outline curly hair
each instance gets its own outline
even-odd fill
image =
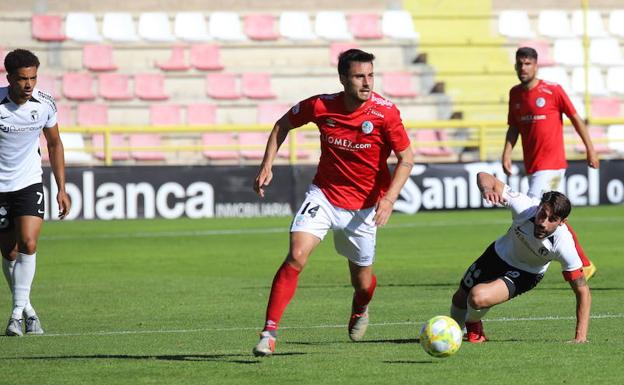
[[[6,70],[8,74],[14,74],[19,68],[34,67],[38,68],[40,64],[39,60],[35,54],[28,50],[22,49],[15,49],[7,54],[4,60],[4,65]]]

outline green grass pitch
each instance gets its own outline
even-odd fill
[[[624,254],[622,250],[624,205],[574,209],[570,221],[599,270],[590,283],[593,299],[589,344],[567,344],[574,334],[574,295],[554,262],[538,288],[490,311],[483,322],[490,341],[480,345],[464,345],[454,357],[435,360],[424,353],[416,341],[421,324],[433,315],[448,314],[450,298],[463,272],[488,244],[508,228],[511,214],[505,210],[423,213],[393,216],[388,227],[379,230],[376,269],[379,285],[370,308],[372,323],[363,343],[350,343],[346,330],[351,294],[346,261],[334,252],[331,235],[316,249],[300,279],[299,288],[282,321],[276,356],[259,359],[250,355],[264,318],[266,302],[272,278],[287,251],[289,218],[45,223],[39,248],[37,273],[31,297],[47,335],[0,339],[0,384],[425,384],[622,384],[624,348]],[[0,282],[0,306],[7,320],[11,310],[8,287]]]

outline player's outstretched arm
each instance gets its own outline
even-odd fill
[[[375,216],[373,218],[377,226],[384,226],[388,221],[392,213],[394,203],[395,203],[398,198],[400,192],[410,175],[413,165],[413,152],[410,145],[406,149],[395,154],[398,160],[391,183],[387,192],[377,204]]]
[[[574,280],[570,281],[570,285],[576,296],[576,316],[577,320],[576,325],[575,338],[570,342],[580,343],[587,342],[587,336],[589,323],[591,303],[591,296],[589,287],[583,275],[580,276],[580,277]]]
[[[289,132],[293,127],[285,114],[281,119],[276,122],[272,130],[268,139],[260,169],[254,181],[253,189],[260,197],[264,197],[264,187],[269,185],[273,177],[272,168],[273,163],[279,148],[284,141]]]
[[[586,149],[586,153],[587,161],[588,165],[593,168],[599,168],[599,158],[594,148],[591,138],[589,134],[586,126],[584,122],[578,114],[573,115],[570,119],[575,129],[575,130],[581,138],[583,142]]]
[[[54,125],[53,127],[45,128],[43,131],[46,139],[50,163],[55,180],[58,187],[57,200],[59,208],[58,218],[62,219],[65,218],[69,212],[71,207],[71,202],[65,190],[65,172],[64,149],[59,132],[58,125]]]
[[[517,141],[519,134],[517,127],[513,126],[509,126],[507,131],[506,136],[504,147],[502,155],[502,163],[503,169],[506,175],[510,176],[512,173],[512,162],[511,157],[513,149]]]
[[[482,197],[488,201],[494,204],[502,204],[506,202],[503,196],[504,188],[504,184],[499,180],[492,175],[484,172],[479,172],[477,175],[477,184],[482,194]]]

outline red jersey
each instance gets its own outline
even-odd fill
[[[537,171],[562,169],[567,168],[564,143],[562,113],[570,118],[576,114],[576,110],[565,92],[560,85],[540,79],[536,86],[527,91],[521,84],[515,86],[510,90],[509,99],[508,124],[518,129],[521,136],[525,169],[527,174],[531,174]]]
[[[293,127],[298,127],[313,121],[320,130],[321,152],[318,168],[313,183],[321,189],[327,198],[334,206],[350,210],[357,210],[374,206],[385,193],[390,185],[391,177],[387,162],[390,151],[401,152],[410,146],[410,142],[401,120],[399,111],[393,103],[373,92],[371,98],[353,112],[346,112],[344,104],[344,92],[334,94],[326,94],[314,96],[295,105],[287,114],[289,120]]]

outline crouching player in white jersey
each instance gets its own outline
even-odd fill
[[[469,267],[452,299],[451,315],[461,326],[465,325],[467,332],[465,338],[468,342],[478,343],[486,341],[481,319],[492,306],[502,303],[534,288],[541,280],[551,261],[555,260],[560,262],[564,279],[568,281],[576,297],[576,333],[573,342],[586,342],[590,315],[591,295],[583,273],[583,267],[572,236],[564,222],[572,209],[568,198],[560,192],[552,191],[544,193],[539,200],[514,191],[490,174],[478,173],[477,182],[484,199],[496,204],[503,204],[512,209],[512,224],[507,233],[499,238],[487,248],[481,256]]]
[[[6,329],[6,336],[23,336],[24,315],[26,334],[42,334],[43,330],[38,317],[30,302],[30,292],[35,272],[37,244],[44,216],[44,207],[41,160],[39,148],[39,137],[42,131],[46,137],[51,167],[58,187],[59,218],[64,218],[69,212],[70,202],[65,190],[64,153],[57,123],[57,110],[52,97],[36,88],[39,60],[31,51],[17,49],[6,55],[4,62],[7,73],[8,87],[0,87],[0,250],[2,254],[2,267],[13,296],[13,310]]]

